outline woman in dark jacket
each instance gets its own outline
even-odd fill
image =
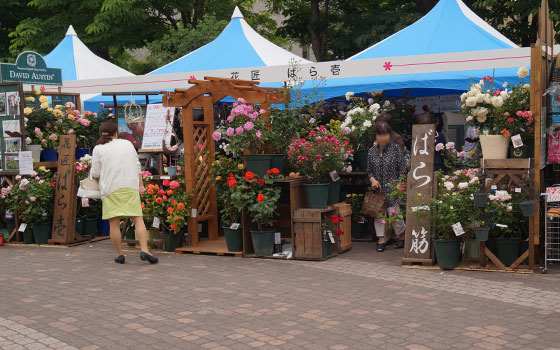
[[[392,128],[385,122],[376,123],[375,130],[375,145],[369,150],[368,157],[368,174],[371,184],[373,190],[380,190],[386,196],[394,190],[393,186],[397,184],[401,178],[407,174],[406,163],[405,157],[401,147],[392,141]],[[377,251],[382,252],[385,250],[385,246],[390,237],[385,237],[386,225],[382,219],[376,218],[374,223],[376,234],[378,238]],[[405,224],[401,219],[393,223],[393,229],[398,238],[398,242],[394,246],[396,249],[404,247],[404,240]],[[386,200],[386,209],[388,217],[394,215],[399,211],[399,205],[398,201],[394,201],[387,197]]]

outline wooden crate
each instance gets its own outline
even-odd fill
[[[345,233],[339,236],[338,253],[342,253],[347,251],[352,248],[351,225],[351,218],[352,212],[350,203],[343,202],[331,205],[335,208],[336,212],[337,211],[336,215],[340,217],[345,221],[339,224],[340,229]]]
[[[336,214],[336,210],[331,206],[325,209],[296,209],[294,213],[294,233],[295,237],[293,246],[295,259],[306,260],[324,260],[338,255],[338,240],[334,234],[336,243],[335,243],[331,254],[327,254],[325,244],[323,244],[323,240],[321,222],[323,214],[331,215]]]

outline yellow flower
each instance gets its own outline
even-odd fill
[[[29,107],[25,107],[24,110],[24,114],[27,115],[31,114],[33,111],[33,109]]]
[[[28,102],[35,102],[35,98],[30,96],[31,97],[27,97],[24,99]]]
[[[75,117],[74,116],[69,114],[67,117],[69,120],[75,120]]]
[[[46,111],[52,112],[53,110],[54,109],[50,107],[46,109],[48,110]]]
[[[473,157],[475,155],[475,151],[470,151],[468,154],[469,157]]]
[[[349,198],[353,195],[350,194],[346,194],[346,197]]]
[[[42,103],[48,102],[48,98],[45,96],[43,95],[39,97],[39,101]]]
[[[221,181],[222,179],[222,177],[221,176],[217,176],[216,179],[216,181]]]
[[[57,109],[56,108],[53,112],[53,115],[56,117],[58,117],[63,115],[63,112],[61,110]]]
[[[40,92],[40,91],[34,89],[32,90],[33,94],[38,95],[42,94]]]
[[[61,105],[57,105],[56,104],[55,109],[62,109],[63,106]]]
[[[40,169],[38,170],[42,171],[46,171],[46,167],[44,166],[42,166],[38,168]]]
[[[363,197],[365,195],[363,194],[359,194],[359,197]]]
[[[201,156],[199,156],[199,160],[202,164],[203,160],[203,157]]]
[[[353,193],[355,194],[352,194],[352,197],[357,197],[357,194]]]
[[[244,164],[238,164],[238,169],[242,170],[243,168],[244,170]]]
[[[49,103],[47,102],[43,102],[45,103],[41,103],[41,107],[42,109],[46,109],[49,108]]]

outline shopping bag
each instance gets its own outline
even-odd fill
[[[386,206],[385,205],[385,196],[381,192],[375,193],[371,191],[364,196],[364,202],[362,207],[361,214],[369,216],[373,218],[379,218],[385,215]]]
[[[81,180],[77,195],[78,197],[96,199],[101,199],[101,194],[98,179],[93,179],[90,172],[88,179]]]

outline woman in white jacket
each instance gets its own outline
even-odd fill
[[[122,241],[120,229],[120,218],[131,218],[134,224],[135,229],[141,248],[140,259],[155,264],[159,260],[150,254],[147,244],[147,234],[142,212],[140,196],[145,191],[138,156],[134,147],[129,141],[118,138],[118,127],[116,123],[110,122],[105,122],[100,125],[99,132],[100,137],[93,151],[91,172],[93,178],[98,178],[102,201],[102,219],[110,221],[110,235],[117,252],[116,263],[124,264],[125,258],[122,252]]]

